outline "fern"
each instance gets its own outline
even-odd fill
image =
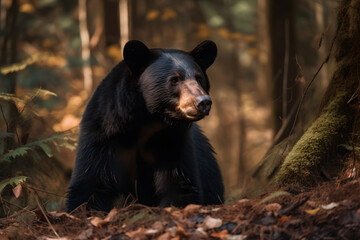
[[[28,93],[28,94],[33,96],[36,97],[44,98],[48,96],[57,96],[57,94],[48,90],[43,89],[39,88],[41,89],[34,89],[25,91]]]
[[[5,93],[0,93],[0,100],[10,101],[14,103],[19,111],[21,112],[23,108],[29,104],[28,101],[25,100],[13,94]],[[34,109],[29,107],[29,109],[35,116],[39,116],[39,115]]]
[[[15,135],[13,133],[7,132],[0,132],[0,139],[3,138],[11,138]]]
[[[33,157],[37,160],[40,160],[40,155],[36,153],[36,149],[41,149],[49,158],[53,157],[53,152],[51,148],[50,147],[51,145],[55,147],[58,152],[61,151],[59,147],[63,147],[67,148],[71,150],[75,150],[76,148],[76,138],[68,136],[62,135],[56,135],[51,137],[31,142],[23,146],[17,148],[12,151],[5,154],[3,156],[0,161],[9,161],[18,157],[23,156],[27,154],[31,151],[34,151]]]
[[[14,138],[14,133],[0,132],[0,162],[10,161],[13,159],[24,156],[32,152],[31,157],[36,160],[40,160],[42,156],[38,153],[44,152],[49,159],[54,156],[53,148],[58,152],[62,149],[59,148],[65,148],[69,149],[73,151],[76,149],[76,139],[72,137],[63,135],[58,135],[43,139],[31,142],[23,146],[18,147],[13,149],[5,149],[6,147],[5,141],[2,141],[3,138]],[[40,98],[44,100],[50,96],[57,96],[56,93],[43,89],[33,89],[31,90],[27,90],[23,97],[19,97],[13,94],[5,93],[0,93],[0,100],[8,101],[13,102],[16,106],[18,108],[19,112],[23,114],[23,110],[27,110],[33,113],[34,115],[39,116],[39,114],[34,110],[32,106],[35,103],[34,98]]]
[[[31,148],[26,146],[21,146],[23,147],[16,148],[16,149],[5,154],[3,156],[1,160],[2,161],[7,161],[7,162],[20,156],[23,156],[27,154],[28,152],[28,151],[32,150]]]
[[[27,102],[21,98],[13,94],[5,93],[0,93],[0,99],[7,101],[11,101],[15,103],[15,104],[19,104],[19,103],[24,105]]]
[[[1,194],[3,190],[7,185],[12,185],[12,186],[16,185],[15,186],[25,181],[29,177],[23,176],[16,176],[18,177],[9,178],[4,180],[0,182],[0,194]]]
[[[4,75],[14,72],[17,72],[23,70],[30,65],[31,65],[38,61],[39,60],[48,58],[50,55],[46,53],[38,53],[40,54],[36,54],[18,63],[16,63],[0,67],[0,73]]]
[[[21,113],[25,106],[28,108],[26,109],[31,111],[35,116],[39,117],[39,116],[38,112],[34,110],[31,106],[34,99],[34,98],[38,97],[45,100],[47,97],[52,96],[57,96],[57,94],[48,90],[43,89],[39,88],[41,89],[35,89],[27,90],[25,95],[21,98],[13,94],[5,93],[0,93],[0,100],[9,101],[13,102],[16,106]]]

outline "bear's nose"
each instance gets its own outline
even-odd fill
[[[196,98],[195,103],[195,105],[197,109],[200,113],[204,115],[208,115],[211,108],[212,102],[212,101],[210,97],[206,95],[207,96],[201,96]]]

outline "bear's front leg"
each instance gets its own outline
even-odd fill
[[[183,207],[191,203],[198,204],[202,202],[198,184],[187,177],[185,175],[182,169],[175,168],[171,170],[159,170],[155,172],[154,180],[156,192],[156,194],[160,199],[159,205],[162,207],[167,207],[171,205],[178,207]]]

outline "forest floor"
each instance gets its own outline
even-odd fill
[[[167,208],[157,208],[134,204],[122,209],[114,209],[108,214],[92,211],[86,211],[84,206],[77,209],[70,215],[66,213],[56,212],[47,212],[44,218],[45,212],[40,210],[32,211],[22,210],[11,216],[0,219],[0,239],[141,239],[157,239],[161,240],[176,239],[226,239],[230,240],[253,239],[360,239],[360,178],[350,180],[326,182],[317,187],[307,189],[292,187],[285,190],[269,194],[253,199],[242,199],[230,204],[226,204],[222,206],[209,206],[189,205],[183,209],[171,207]]]

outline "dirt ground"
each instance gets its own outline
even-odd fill
[[[360,239],[360,178],[341,181],[334,181],[325,183],[318,187],[306,189],[292,186],[284,190],[265,195],[255,199],[241,199],[234,203],[221,206],[209,206],[189,205],[183,209],[171,207],[163,209],[134,204],[122,209],[114,209],[108,214],[92,211],[87,211],[84,206],[75,210],[71,215],[59,212],[31,211],[22,210],[11,216],[0,219],[0,239],[119,239],[157,239],[161,240],[176,239],[224,239],[231,240],[256,239]]]

